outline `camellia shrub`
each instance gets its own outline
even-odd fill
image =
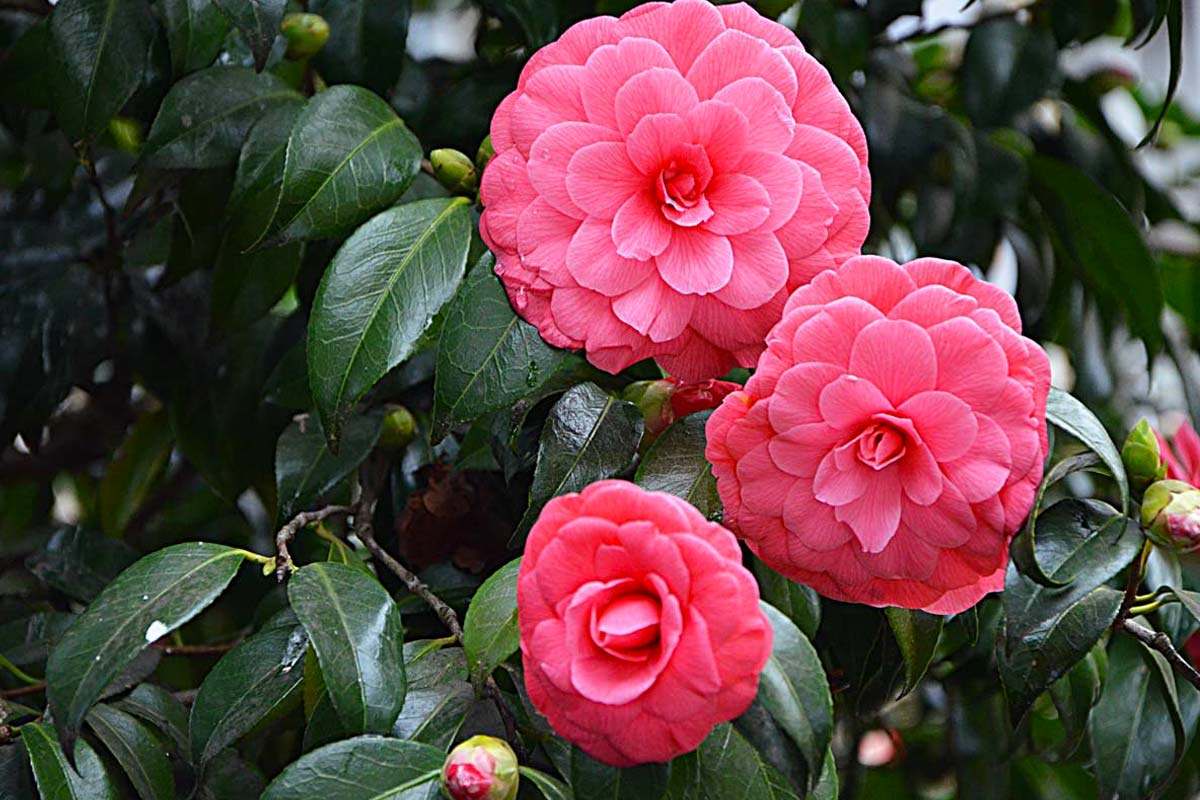
[[[1195,177],[1185,173],[1200,125],[1172,103],[1183,58],[1183,0],[973,3],[945,14],[918,0],[641,3],[624,0],[0,0],[0,797],[4,800],[428,800],[831,800],[835,798],[1191,798],[1200,790],[1200,569],[1200,439],[1186,417],[1200,414],[1200,238]],[[1140,82],[1126,65],[1150,41],[1166,71]]]

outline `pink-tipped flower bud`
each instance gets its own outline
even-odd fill
[[[1158,439],[1147,420],[1142,419],[1131,431],[1122,448],[1121,455],[1130,482],[1137,491],[1142,491],[1152,483],[1162,480],[1166,475],[1167,466],[1162,459]]]
[[[442,787],[444,795],[451,800],[514,800],[517,794],[519,781],[518,762],[515,753],[505,741],[490,736],[476,735],[458,745],[449,754],[442,769]]]
[[[1143,499],[1141,516],[1142,525],[1150,539],[1157,545],[1175,552],[1189,552],[1200,549],[1200,490],[1184,482],[1175,480],[1161,480],[1151,485],[1146,491]]]
[[[622,398],[636,404],[643,413],[647,438],[656,437],[676,420],[693,413],[717,407],[726,395],[741,388],[737,383],[712,379],[687,383],[677,378],[669,377],[659,380],[634,382],[625,389]]]

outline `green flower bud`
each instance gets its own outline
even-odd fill
[[[1151,484],[1164,478],[1166,473],[1166,465],[1161,457],[1158,440],[1147,420],[1143,418],[1132,430],[1122,448],[1122,459],[1130,482],[1136,490],[1141,491]]]
[[[454,149],[444,148],[431,151],[430,160],[434,175],[441,185],[454,194],[469,194],[474,192],[478,184],[476,171],[474,163],[464,154]]]
[[[403,406],[391,406],[384,419],[378,445],[385,450],[397,451],[402,450],[413,440],[416,428],[416,421],[410,412]]]
[[[325,19],[317,14],[307,13],[289,13],[284,18],[281,25],[281,30],[287,42],[286,58],[290,60],[299,60],[309,58],[321,50],[329,38],[329,26]]]
[[[642,413],[645,421],[645,438],[650,442],[671,425],[675,418],[672,402],[672,397],[675,387],[671,382],[661,379],[634,382],[628,385],[622,393],[622,399],[634,403]]]
[[[441,782],[443,793],[450,800],[514,800],[517,795],[519,779],[518,762],[513,750],[505,741],[489,736],[477,735],[461,743],[450,752],[443,766]]]
[[[141,124],[133,119],[121,116],[115,116],[109,120],[109,131],[117,148],[127,153],[135,154],[139,151],[143,141]]]
[[[481,173],[494,155],[494,150],[490,134],[483,140],[478,149],[475,161],[476,167]]]
[[[1161,480],[1149,486],[1144,495],[1141,512],[1142,525],[1150,539],[1157,545],[1175,552],[1190,552],[1200,548],[1200,490],[1182,481],[1170,480]]]

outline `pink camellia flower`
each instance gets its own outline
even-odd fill
[[[1009,541],[1030,510],[1047,450],[1045,410],[1050,378],[1048,358],[1037,344],[1021,336],[1017,308],[1011,297],[952,262],[926,257],[901,266],[883,258],[863,255],[821,275],[792,295],[745,390],[729,395],[709,420],[707,455],[717,477],[726,521],[768,565],[832,598],[880,606],[903,606],[943,614],[960,612],[1003,585]]]
[[[688,380],[718,377],[737,365],[752,366],[790,291],[858,251],[868,229],[869,178],[865,135],[823,67],[805,53],[794,33],[742,4],[715,6],[701,0],[641,4],[620,18],[598,17],[579,22],[529,60],[514,91],[497,107],[490,132],[495,154],[483,176],[480,197],[486,207],[479,227],[514,306],[554,346],[585,349],[591,363],[612,373],[652,356],[670,373]]]
[[[533,703],[556,731],[596,758],[617,767],[670,759],[697,747],[715,725],[739,716],[755,698],[759,675],[771,651],[772,629],[759,607],[757,583],[743,565],[735,536],[682,500],[666,493],[646,491],[629,482],[613,480],[591,484],[580,493],[560,496],[546,504],[527,541],[516,588],[526,687]]]
[[[1156,430],[1154,432],[1159,444],[1160,455],[1167,468],[1166,477],[1171,479],[1184,481],[1194,485],[1200,484],[1200,436],[1188,421],[1184,421],[1177,430],[1169,444],[1165,437]]]

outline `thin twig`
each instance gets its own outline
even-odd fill
[[[1168,636],[1164,633],[1150,630],[1127,618],[1121,624],[1121,629],[1126,633],[1136,638],[1147,646],[1161,653],[1174,668],[1180,674],[1196,688],[1200,689],[1200,674],[1191,663],[1176,650]]]
[[[331,505],[320,509],[300,513],[294,517],[277,532],[275,539],[277,552],[276,559],[276,577],[281,582],[294,568],[288,547],[290,543],[301,529],[311,524],[322,521],[331,516],[338,515],[351,514],[355,511],[352,507],[341,505]]]
[[[1114,629],[1124,624],[1137,597],[1139,588],[1145,575],[1146,564],[1152,549],[1152,544],[1148,539],[1144,544],[1143,548],[1135,566],[1131,568],[1128,576],[1124,597],[1118,613],[1113,625]]]
[[[46,682],[40,682],[32,685],[0,691],[0,699],[7,699],[19,697],[37,693],[46,690]]]
[[[117,228],[117,216],[115,210],[108,200],[102,183],[99,178],[90,148],[85,145],[81,153],[80,159],[89,180],[102,207],[110,256],[114,257],[120,252],[121,244]]]

